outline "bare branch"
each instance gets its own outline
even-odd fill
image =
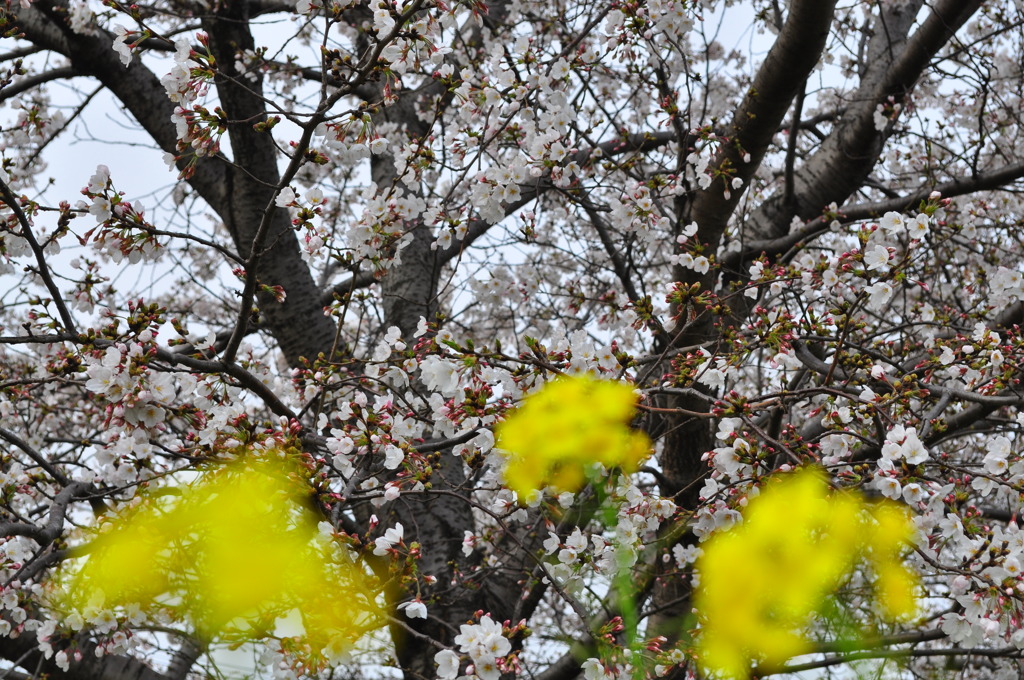
[[[65,521],[68,507],[72,502],[81,498],[84,493],[91,493],[95,491],[91,484],[80,482],[74,482],[64,487],[55,497],[49,510],[47,523],[43,526],[19,522],[6,522],[0,523],[0,536],[27,536],[36,541],[40,546],[45,547],[57,539],[61,535]]]
[[[38,74],[22,78],[1,89],[0,90],[0,102],[6,101],[42,84],[56,80],[78,77],[84,74],[74,67],[60,67]]]

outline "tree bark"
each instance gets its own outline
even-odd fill
[[[743,181],[741,189],[735,188],[718,178],[695,198],[691,217],[698,225],[697,237],[712,254],[718,248],[726,227],[751,179],[804,80],[819,59],[832,21],[836,0],[797,0],[791,3],[787,19],[733,119],[727,137],[713,162],[713,167]],[[710,420],[683,415],[667,416],[661,461],[664,478],[662,493],[671,498],[685,511],[697,508],[701,480],[707,468],[700,458],[715,446]],[[671,641],[678,639],[683,617],[689,614],[689,584],[672,576],[657,579],[653,596],[654,607],[659,613],[651,618],[649,633],[664,635]],[[673,346],[686,347],[706,343],[714,339],[710,315],[704,312],[678,333]],[[676,267],[675,280],[687,286],[698,282],[703,290],[712,290],[716,273],[714,269],[702,275],[693,270]],[[678,395],[669,400],[669,407],[700,412],[707,411],[707,400]]]

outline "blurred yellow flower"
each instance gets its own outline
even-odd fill
[[[804,636],[805,629],[830,595],[839,587],[862,556],[867,559],[875,578],[876,596],[883,614],[890,619],[909,617],[916,612],[917,579],[901,559],[915,531],[906,509],[893,503],[868,504],[852,492],[830,492],[822,474],[810,468],[773,479],[745,509],[743,522],[708,539],[696,566],[700,580],[693,600],[701,625],[698,641],[698,658],[704,669],[725,678],[747,678],[753,662],[767,669],[780,667],[787,659],[810,651],[812,645]]]
[[[87,546],[85,563],[58,578],[58,599],[64,606],[83,611],[140,605],[144,611],[162,610],[192,625],[200,638],[250,639],[273,633],[276,620],[297,610],[301,615],[306,641],[314,652],[353,643],[364,632],[384,623],[375,601],[379,589],[331,538],[321,533],[310,505],[311,488],[283,458],[229,464],[201,476],[196,482],[160,496],[151,496],[111,520]]]
[[[629,425],[636,411],[637,396],[630,384],[587,376],[557,378],[531,395],[496,428],[497,446],[509,452],[504,477],[507,484],[524,502],[548,485],[560,491],[576,491],[585,483],[587,470],[596,462],[609,468],[618,467],[627,472],[634,471],[650,453],[651,443],[644,433],[633,430]]]

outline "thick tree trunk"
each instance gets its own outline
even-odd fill
[[[742,189],[735,189],[718,179],[695,198],[691,217],[699,227],[697,238],[713,253],[717,248],[741,197],[806,76],[818,61],[830,29],[836,0],[798,0],[790,3],[788,17],[776,41],[761,66],[730,127],[729,144],[724,144],[714,162],[714,166],[743,181]],[[665,482],[661,491],[685,510],[696,509],[702,478],[708,468],[700,457],[714,446],[713,434],[709,420],[677,414],[667,420],[661,464]],[[671,641],[678,639],[683,620],[690,612],[688,584],[673,576],[674,566],[658,560],[658,568],[666,575],[657,579],[652,602],[658,614],[651,617],[649,633],[663,635]],[[714,336],[710,314],[704,312],[678,334],[674,346],[687,347],[713,342]],[[713,289],[717,273],[713,270],[703,276],[693,270],[676,267],[676,280],[687,285],[699,283],[703,291]],[[708,402],[694,397],[681,396],[670,399],[670,406],[687,411],[706,412]]]
[[[257,261],[257,267],[245,274],[266,286],[282,286],[286,298],[279,303],[271,292],[258,293],[259,312],[290,365],[299,366],[306,360],[314,360],[319,353],[329,354],[335,335],[335,325],[323,312],[318,288],[301,256],[298,240],[291,226],[288,211],[274,206],[275,193],[281,181],[277,150],[270,135],[256,130],[254,125],[267,119],[262,89],[262,76],[258,73],[240,73],[235,69],[236,59],[244,50],[253,50],[254,42],[249,29],[248,2],[222,3],[217,12],[202,21],[210,39],[210,47],[219,66],[215,82],[222,106],[227,115],[233,161],[227,168],[227,208],[221,215],[242,257]]]

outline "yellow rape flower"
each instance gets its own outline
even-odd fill
[[[285,460],[242,461],[205,474],[175,495],[152,496],[112,520],[88,545],[86,561],[58,579],[58,602],[77,610],[139,606],[146,611],[163,610],[193,625],[198,636],[207,641],[217,638],[248,639],[272,633],[275,620],[297,610],[302,616],[305,640],[314,652],[351,644],[364,632],[384,622],[375,602],[379,589],[342,549],[318,531],[317,517],[309,505],[311,489]]]
[[[869,544],[871,565],[875,573],[878,601],[887,617],[891,619],[902,619],[912,617],[917,611],[915,596],[917,582],[916,575],[908,569],[900,558],[906,546],[911,542],[914,534],[914,527],[905,508],[894,503],[884,503],[873,506],[872,513],[874,523],[869,529]]]
[[[633,472],[650,453],[651,443],[645,434],[634,430],[629,425],[635,413],[637,396],[629,384],[586,376],[555,379],[531,395],[496,428],[497,446],[509,452],[504,477],[507,485],[526,501],[547,485],[561,491],[576,491],[585,483],[588,469],[596,463]]]
[[[694,599],[701,626],[698,642],[699,661],[705,669],[722,677],[745,678],[754,662],[766,668],[780,667],[787,659],[810,651],[811,644],[802,634],[817,611],[821,610],[827,598],[839,587],[862,555],[867,558],[874,574],[876,594],[883,614],[892,620],[912,616],[916,610],[917,579],[901,559],[913,535],[913,525],[905,509],[892,503],[869,504],[853,493],[837,492],[830,494],[823,475],[809,468],[771,480],[759,496],[750,501],[742,523],[709,538],[697,563],[699,582]]]

